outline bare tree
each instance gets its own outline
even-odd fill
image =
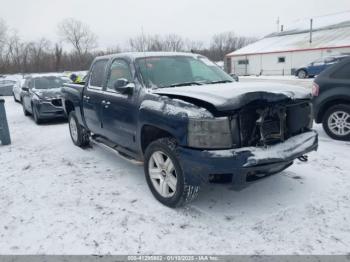
[[[89,52],[97,47],[97,37],[90,29],[87,25],[80,21],[76,20],[72,18],[67,18],[61,22],[58,26],[59,35],[61,36],[62,40],[66,42],[71,44],[81,59]]]
[[[1,61],[3,53],[3,50],[6,43],[7,27],[3,19],[0,18],[0,61]]]
[[[244,37],[240,37],[235,35],[234,32],[225,32],[213,36],[212,39],[210,47],[211,55],[213,60],[218,61],[222,61],[226,54],[227,54],[243,47],[257,40],[256,38]]]
[[[194,41],[187,39],[185,42],[185,51],[198,53],[201,49],[202,50],[204,45],[203,42],[199,41]]]
[[[55,53],[55,71],[60,71],[61,67],[62,56],[63,54],[63,49],[61,45],[57,43],[56,42],[54,51]]]
[[[174,34],[170,34],[166,36],[165,37],[164,42],[164,46],[167,52],[168,51],[183,51],[184,47],[184,41],[182,37],[178,35]]]
[[[0,73],[15,73],[24,72],[29,73],[68,70],[86,70],[92,61],[96,56],[121,52],[122,48],[116,46],[102,50],[95,51],[94,49],[97,45],[96,37],[91,31],[88,26],[79,21],[72,19],[67,19],[60,23],[58,27],[62,40],[72,45],[73,51],[69,52],[65,52],[61,44],[56,44],[52,47],[49,40],[42,38],[36,41],[28,42],[22,41],[16,31],[8,31],[5,22],[0,19]],[[137,51],[141,52],[146,51],[190,51],[204,55],[215,61],[223,60],[226,54],[244,46],[256,39],[252,38],[237,36],[232,32],[218,34],[213,36],[210,47],[205,48],[203,42],[185,39],[178,35],[174,34],[170,34],[162,36],[156,34],[152,35],[138,35],[128,40],[128,45],[127,50]]]
[[[52,52],[51,51],[50,49],[51,45],[50,41],[44,38],[41,38],[40,40],[36,42],[32,42],[29,48],[30,56],[31,56],[32,68],[35,72],[45,71],[44,67],[45,68],[50,67],[50,60],[49,62],[46,58],[48,53]]]
[[[156,35],[139,35],[137,36],[129,39],[129,44],[131,51],[143,52],[144,51],[163,51],[165,50],[164,43],[160,36]]]
[[[129,39],[128,43],[131,51],[135,51],[139,52],[146,51],[146,41],[144,35],[139,35],[135,37]]]

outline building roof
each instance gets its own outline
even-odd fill
[[[321,24],[319,20],[315,20],[315,26],[312,35],[312,43],[310,43],[310,33],[307,27],[296,26],[291,28],[287,31],[278,33],[271,34],[260,40],[247,46],[228,54],[227,56],[237,56],[258,54],[275,53],[320,49],[324,49],[346,47],[350,47],[350,13],[346,12],[349,16],[345,16],[349,21],[344,21],[345,17],[343,13],[335,17],[338,19],[333,19],[329,18],[321,20]],[[332,21],[336,22],[336,24],[332,24]]]

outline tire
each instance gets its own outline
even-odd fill
[[[73,111],[69,113],[68,119],[70,135],[72,140],[75,145],[83,148],[89,145],[90,141],[88,132],[86,132],[85,128],[80,125],[77,119],[76,115],[74,111]]]
[[[18,103],[19,102],[16,98],[14,92],[13,94],[14,102]]]
[[[332,107],[327,110],[323,118],[322,124],[325,131],[330,137],[336,140],[346,141],[350,141],[350,105],[344,104],[340,104]]]
[[[41,119],[37,110],[35,106],[32,104],[32,115],[34,120],[37,125],[38,123],[38,125],[42,123],[42,119]]]
[[[25,108],[24,103],[22,103],[23,112],[25,116],[29,116],[30,114]]]
[[[297,74],[298,78],[302,79],[307,78],[308,74],[307,74],[306,70],[302,69],[298,71]]]
[[[144,170],[147,183],[154,197],[164,205],[173,208],[182,206],[190,202],[196,198],[199,192],[200,186],[189,185],[187,182],[178,158],[176,141],[170,138],[161,138],[151,143],[147,148],[145,153]],[[153,174],[150,172],[150,168],[154,169]],[[157,162],[159,163],[160,167],[158,166]],[[160,193],[161,190],[164,193]]]

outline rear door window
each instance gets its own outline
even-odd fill
[[[104,79],[106,67],[108,60],[100,60],[95,62],[92,68],[89,83],[89,87],[95,89],[102,89],[104,83]]]
[[[350,63],[348,63],[344,65],[334,72],[332,73],[331,77],[337,79],[339,79],[350,80]]]

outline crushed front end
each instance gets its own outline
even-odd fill
[[[216,134],[213,139],[220,148],[210,147],[205,150],[199,148],[189,147],[180,147],[179,151],[183,169],[188,180],[194,184],[196,184],[208,181],[212,176],[221,175],[232,177],[232,181],[236,184],[244,184],[262,177],[280,172],[290,166],[294,160],[312,151],[317,150],[318,144],[318,136],[316,132],[312,130],[313,117],[312,114],[312,106],[309,100],[287,100],[283,102],[267,103],[263,101],[257,101],[231,113],[227,118],[228,128],[222,123],[220,127],[222,139],[220,140]],[[227,148],[222,148],[225,143]],[[196,141],[192,137],[191,141]]]

